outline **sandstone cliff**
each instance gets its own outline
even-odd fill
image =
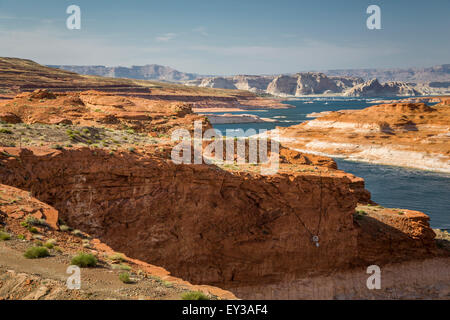
[[[408,84],[401,82],[387,82],[382,84],[376,79],[372,79],[372,80],[359,84],[349,89],[344,92],[344,96],[372,97],[383,96],[412,96],[418,95],[422,94]]]
[[[429,86],[422,84],[420,88],[413,84],[409,84],[402,82],[391,82],[381,83],[375,79],[365,82],[361,78],[338,76],[328,76],[324,73],[312,72],[306,72],[293,75],[265,76],[248,76],[244,75],[232,77],[214,77],[194,80],[185,83],[192,86],[215,88],[234,89],[246,90],[258,93],[267,93],[275,96],[286,97],[295,97],[311,95],[333,95],[356,96],[369,97],[419,95],[424,92],[429,93],[441,92],[429,88]]]
[[[328,77],[322,73],[309,73],[300,73],[293,75],[267,76],[260,76],[242,75],[230,77],[214,77],[194,80],[186,82],[187,85],[213,88],[236,89],[245,90],[257,93],[266,93],[277,96],[299,96],[317,94],[339,94],[344,90],[352,87],[356,84],[364,82],[361,79],[348,77]]]

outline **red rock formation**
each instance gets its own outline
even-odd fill
[[[352,267],[359,262],[358,235],[360,231],[353,221],[353,215],[360,191],[354,189],[355,183],[348,174],[321,166],[312,172],[283,172],[273,177],[247,173],[230,173],[208,165],[176,165],[164,159],[123,152],[112,156],[103,150],[78,149],[59,151],[39,149],[27,150],[6,147],[0,158],[0,178],[3,183],[32,191],[37,198],[54,206],[68,223],[99,238],[114,249],[150,263],[165,267],[175,275],[196,283],[207,283],[229,287],[245,284],[275,282],[312,274],[320,274]],[[310,238],[318,232],[321,246],[317,248]],[[398,256],[406,261],[408,254]],[[425,247],[433,245],[424,242]]]
[[[287,128],[280,128],[280,134],[286,146],[308,152],[318,152],[329,155],[342,156],[347,158],[383,164],[404,166],[446,172],[450,172],[450,111],[445,98],[440,98],[442,102],[432,107],[422,103],[399,103],[378,105],[359,110],[344,110],[328,113],[313,120]]]
[[[82,247],[83,241],[92,237],[88,234],[83,233],[83,239],[69,232],[59,231],[58,222],[59,214],[56,209],[34,198],[29,192],[5,185],[0,184],[0,208],[5,211],[0,211],[0,226],[6,228],[10,234],[21,235],[26,239],[32,241],[33,235],[22,223],[29,214],[37,218],[45,220],[45,224],[35,226],[39,232],[40,239],[44,241],[50,239],[58,244],[59,250],[67,256],[78,254],[80,250],[94,254],[97,258],[106,262],[105,256],[109,257],[117,253],[98,239],[91,239],[89,248]],[[216,296],[221,299],[237,299],[232,293],[218,288],[205,285],[193,285],[182,279],[171,276],[169,272],[163,268],[149,264],[143,261],[127,257],[121,253],[124,261],[133,266],[134,271],[143,271],[151,276],[170,282],[172,286],[181,287],[186,290],[199,291]],[[17,293],[24,281],[19,278],[15,286],[4,282],[9,277],[0,271],[0,300],[5,297],[11,299],[30,299],[30,290],[37,289],[36,284],[40,278],[38,274],[31,288],[26,288],[26,294],[22,296]],[[44,295],[46,300],[59,299],[83,299],[83,295],[64,296],[79,290],[65,290],[65,283],[56,282],[62,289],[44,291],[37,299],[41,299]],[[59,269],[58,262],[48,262],[45,269],[48,273]],[[0,257],[4,258],[0,269],[11,267],[7,263],[14,260],[14,256]],[[10,254],[17,250],[21,257],[23,253],[17,243],[13,248],[14,250],[5,251]],[[108,296],[108,289],[100,286],[99,291],[104,291],[105,298],[111,298],[114,296]],[[90,279],[95,278],[99,274],[90,274]],[[52,281],[46,278],[47,287]],[[14,275],[14,271],[8,271],[10,276]],[[24,273],[18,275],[24,277]]]
[[[209,122],[202,116],[193,113],[190,105],[177,102],[167,102],[163,103],[146,99],[133,97],[126,97],[95,91],[88,91],[80,93],[62,93],[54,94],[46,90],[37,90],[33,92],[20,94],[10,101],[5,101],[0,104],[0,120],[12,123],[22,122],[30,124],[34,123],[57,124],[70,124],[86,126],[104,126],[119,129],[130,128],[142,132],[170,133],[173,128],[183,127],[192,130],[194,121],[199,120],[204,121],[205,128],[210,128]]]

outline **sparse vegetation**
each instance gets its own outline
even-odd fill
[[[69,227],[66,225],[60,225],[60,231],[65,232],[70,231],[70,227]]]
[[[0,129],[0,133],[5,134],[13,134],[13,132],[11,130],[2,128]]]
[[[121,262],[125,261],[125,258],[123,254],[119,253],[115,253],[111,255],[108,258],[114,262]]]
[[[0,232],[0,241],[6,241],[11,239],[11,235],[8,233],[1,231]]]
[[[44,246],[49,249],[53,249],[57,242],[57,240],[55,239],[50,239],[48,240],[44,243]]]
[[[122,281],[124,283],[129,284],[133,282],[130,277],[130,274],[127,272],[122,272],[124,273],[120,273],[119,276],[120,281]]]
[[[83,236],[83,234],[80,230],[76,229],[72,231],[72,234],[79,237]]]
[[[359,220],[363,219],[364,216],[367,216],[367,213],[363,210],[355,210],[354,216],[353,214],[354,219]]]
[[[82,268],[91,267],[95,267],[97,264],[97,259],[94,255],[85,253],[79,253],[79,254],[73,257],[70,264],[78,266]]]
[[[113,265],[112,268],[115,269],[123,270],[127,271],[131,271],[132,268],[128,265],[124,264],[120,264],[116,265]]]
[[[184,293],[180,296],[184,300],[210,300],[210,298],[206,295],[203,293],[199,291],[190,291],[188,292]]]
[[[29,259],[33,259],[46,257],[50,255],[47,249],[48,248],[37,246],[36,247],[32,247],[28,249],[27,250],[24,254],[24,257]]]
[[[25,219],[25,221],[24,221],[27,225],[28,226],[41,226],[48,227],[48,223],[43,219],[39,219],[31,215],[28,215]]]

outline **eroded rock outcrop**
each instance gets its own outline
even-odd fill
[[[175,128],[184,128],[192,130],[194,121],[198,120],[204,122],[205,128],[211,128],[204,117],[193,113],[192,105],[175,101],[163,103],[142,98],[134,97],[125,97],[107,93],[95,91],[60,93],[55,94],[46,90],[36,90],[36,91],[23,93],[17,96],[13,100],[3,102],[0,106],[0,119],[10,123],[17,123],[21,122],[29,124],[37,123],[50,124],[72,124],[82,126],[101,126],[119,129],[132,129],[138,132],[170,133]]]
[[[316,152],[322,154],[341,156],[353,159],[383,164],[405,166],[450,173],[450,108],[446,99],[441,97],[443,102],[434,106],[430,107],[423,103],[404,103],[384,104],[370,107],[360,110],[344,110],[328,113],[313,120],[287,128],[280,128],[280,134],[285,145],[305,152]]]
[[[418,95],[422,94],[411,86],[404,82],[392,81],[381,84],[377,79],[373,79],[366,82],[356,85],[352,88],[349,89],[344,92],[344,96],[368,97],[389,96],[412,96]]]
[[[363,79],[348,77],[329,77],[322,73],[312,72],[306,72],[293,75],[265,76],[260,76],[242,75],[230,77],[214,77],[194,80],[187,82],[188,85],[213,88],[234,89],[246,90],[257,93],[267,93],[276,96],[298,96],[328,94],[340,94],[345,90],[351,88],[357,84],[362,83]]]

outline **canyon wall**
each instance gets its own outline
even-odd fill
[[[52,205],[60,211],[61,218],[72,226],[87,232],[127,255],[166,268],[175,275],[196,283],[219,284],[232,284],[273,282],[308,274],[318,274],[332,270],[349,268],[357,257],[357,231],[353,222],[353,214],[360,192],[361,184],[342,172],[327,169],[320,175],[316,172],[267,176],[245,173],[230,173],[208,165],[175,165],[167,160],[128,153],[121,153],[114,156],[100,150],[81,149],[58,151],[53,150],[5,148],[1,156],[0,179],[5,184],[28,190],[38,199]],[[303,223],[313,234],[319,233],[320,247],[316,247]]]
[[[30,191],[31,195],[55,207],[60,213],[60,217],[70,225],[97,237],[117,251],[166,269],[176,276],[197,284],[209,284],[227,288],[275,283],[349,269],[357,265],[380,261],[386,249],[383,244],[368,256],[360,249],[361,227],[353,221],[357,202],[368,198],[368,193],[364,188],[363,180],[329,167],[317,167],[313,170],[281,171],[278,175],[268,176],[243,172],[231,173],[210,165],[176,165],[165,159],[142,154],[122,152],[113,155],[105,151],[85,148],[67,150],[3,148],[0,157],[0,179],[2,183]],[[422,231],[416,233],[417,239],[410,245],[423,257],[435,247],[433,241],[423,242],[430,227],[425,223]],[[410,219],[400,226],[399,232],[408,244]],[[407,251],[395,251],[399,261],[416,258]],[[319,247],[312,240],[312,235],[319,235]],[[382,240],[391,236],[389,232],[378,238]]]

